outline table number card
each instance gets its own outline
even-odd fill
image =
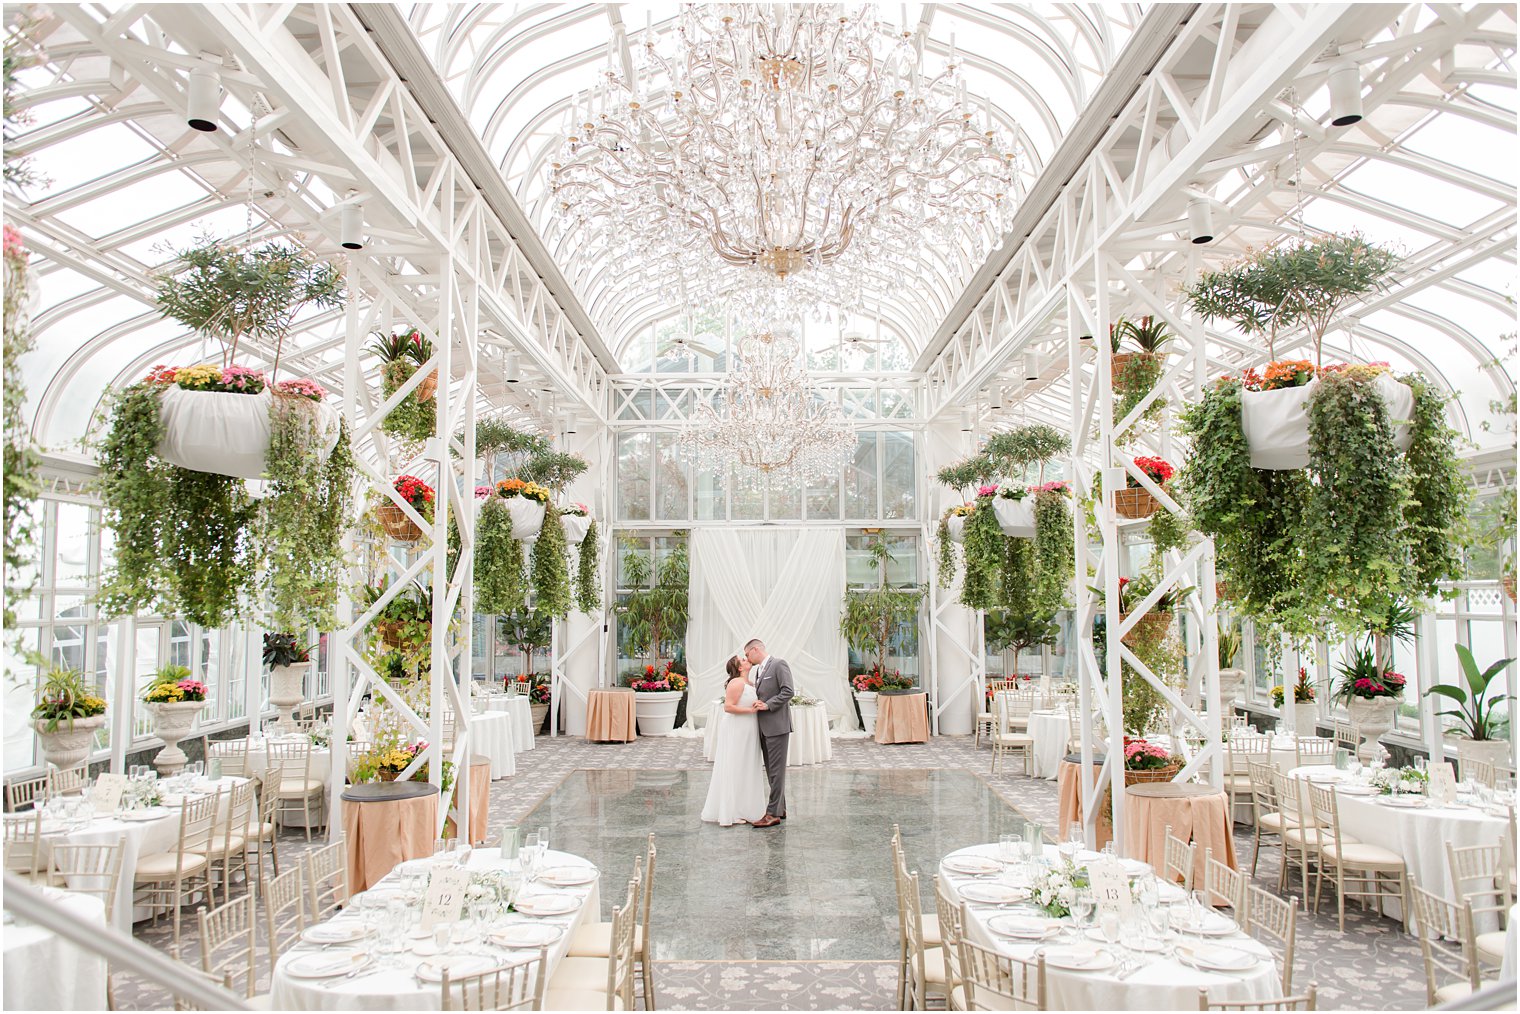
[[[121,774],[103,773],[98,776],[90,795],[91,803],[97,813],[105,813],[114,812],[119,806],[127,785],[127,777]]]
[[[433,872],[424,900],[421,924],[423,930],[428,931],[439,925],[458,922],[470,878],[469,870],[457,868],[439,868]]]
[[[1433,801],[1445,803],[1454,802],[1456,795],[1456,782],[1452,764],[1448,761],[1429,769],[1430,780],[1428,788],[1428,795]]]
[[[1130,912],[1132,901],[1128,878],[1120,864],[1112,861],[1095,861],[1088,866],[1090,886],[1098,915],[1111,912],[1123,919],[1127,918]]]

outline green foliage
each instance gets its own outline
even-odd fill
[[[591,519],[586,533],[578,549],[575,588],[576,608],[585,613],[592,613],[601,607],[602,593],[599,570],[599,534],[596,521]]]
[[[476,523],[474,573],[474,607],[476,612],[488,614],[509,614],[521,610],[525,601],[527,583],[522,542],[513,537],[511,516],[506,504],[498,497],[491,497],[482,504]]]
[[[158,307],[164,316],[227,344],[227,363],[234,362],[239,341],[245,336],[275,346],[277,365],[280,348],[294,316],[305,307],[329,308],[342,306],[346,296],[342,274],[335,266],[318,260],[312,253],[298,246],[273,243],[242,249],[235,242],[202,237],[194,247],[179,253],[176,267],[156,277]]]
[[[1150,517],[1147,528],[1152,542],[1153,553],[1151,565],[1159,574],[1165,552],[1172,550],[1184,550],[1188,543],[1188,528],[1183,518],[1163,508],[1158,510]]]
[[[990,462],[993,474],[1012,480],[1022,480],[1027,466],[1039,464],[1042,482],[1045,465],[1049,460],[1070,450],[1070,440],[1068,435],[1051,426],[1042,424],[1030,424],[990,436],[983,447],[981,457]]]
[[[568,548],[560,515],[552,508],[546,509],[541,529],[532,546],[530,579],[536,594],[534,609],[548,616],[559,618],[566,616],[572,606],[572,595],[568,566]]]
[[[155,390],[138,384],[116,393],[110,403],[112,423],[98,450],[99,474],[97,485],[102,507],[102,523],[114,532],[112,564],[102,575],[101,606],[107,617],[162,613],[159,543],[164,517],[159,508],[168,486],[167,466],[156,458],[156,446],[163,433]]]
[[[937,481],[967,495],[971,489],[991,474],[992,466],[988,459],[981,455],[972,457],[942,468],[936,475]]]
[[[1121,711],[1124,731],[1131,736],[1141,736],[1156,730],[1165,714],[1168,704],[1160,690],[1126,661],[1121,664]],[[1126,642],[1134,654],[1158,680],[1174,688],[1184,679],[1185,659],[1181,642],[1169,633],[1154,634],[1148,630],[1137,628],[1126,637]]]
[[[401,361],[410,361],[421,367],[433,356],[433,347],[431,341],[418,329],[414,328],[406,331],[386,332],[375,332],[367,351],[385,363]]]
[[[877,574],[877,587],[866,591],[847,590],[841,614],[840,630],[847,642],[864,656],[875,657],[876,672],[885,672],[886,657],[899,628],[916,620],[924,592],[919,587],[892,587],[886,580],[887,567],[894,559],[885,533],[877,532],[869,544],[870,564]]]
[[[1014,653],[1012,675],[1019,673],[1019,655],[1033,647],[1056,644],[1060,629],[1052,620],[1052,614],[1016,612],[1012,610],[994,610],[987,613],[985,619],[985,640],[988,647],[998,652],[1010,650]]]
[[[44,730],[49,733],[57,731],[59,725],[65,723],[72,729],[74,720],[104,714],[107,708],[106,701],[94,693],[79,669],[53,667],[44,676],[38,688],[37,703],[30,713],[30,719],[44,722]]]
[[[1115,423],[1122,421],[1149,395],[1164,374],[1165,360],[1157,355],[1137,354],[1114,369],[1113,386],[1120,396],[1113,413]],[[1150,423],[1160,416],[1166,404],[1166,399],[1159,397],[1152,401],[1135,425],[1127,432],[1133,434],[1143,430]]]
[[[948,526],[950,512],[946,511],[937,522],[934,546],[938,555],[937,584],[941,589],[947,589],[952,586],[959,564],[958,555],[953,541],[950,537]]]
[[[38,20],[32,10],[23,7],[10,21],[3,44],[3,72],[4,148],[3,181],[16,189],[44,185],[49,182],[35,171],[29,157],[19,157],[13,154],[13,140],[22,127],[32,122],[31,112],[22,103],[19,72],[40,63],[40,49],[29,37]]]
[[[1218,619],[1217,655],[1219,668],[1224,669],[1232,666],[1242,647],[1243,637],[1240,622],[1237,618],[1221,615]]]
[[[1439,712],[1442,716],[1457,718],[1461,724],[1454,730],[1474,740],[1492,740],[1500,738],[1499,734],[1508,724],[1508,718],[1498,713],[1498,705],[1515,699],[1514,695],[1488,695],[1491,686],[1500,673],[1514,662],[1513,658],[1501,659],[1480,672],[1471,650],[1459,644],[1456,648],[1466,684],[1465,688],[1458,684],[1439,684],[1426,691],[1426,695],[1435,694],[1457,702],[1460,710]]]
[[[1282,333],[1303,325],[1313,340],[1316,364],[1320,363],[1323,335],[1336,314],[1348,302],[1376,291],[1399,262],[1397,254],[1352,234],[1290,241],[1256,252],[1224,269],[1202,272],[1196,282],[1184,291],[1191,308],[1206,320],[1228,319],[1249,336],[1265,339],[1270,360],[1276,358],[1276,339]]]
[[[1035,567],[1033,589],[1035,609],[1041,614],[1051,615],[1067,605],[1067,589],[1074,572],[1074,526],[1068,498],[1059,492],[1047,491],[1036,494],[1035,507],[1036,534],[1033,544]]]
[[[27,395],[19,359],[35,345],[26,307],[29,295],[26,253],[7,225],[5,243],[3,301],[3,505],[4,627],[15,630],[14,605],[31,592],[30,582],[21,584],[17,572],[34,562],[36,550],[31,507],[40,492],[39,459],[22,413]],[[13,52],[16,36],[7,36],[5,47],[7,111],[9,107]],[[12,159],[6,159],[6,179],[11,180]]]
[[[515,464],[508,464],[505,470],[498,474],[501,456],[506,455],[518,458],[531,457],[549,452],[551,448],[547,439],[540,434],[519,430],[500,418],[487,418],[477,420],[475,434],[476,454],[486,465],[486,482],[493,484],[515,474],[520,461]]]
[[[1456,453],[1458,434],[1447,424],[1443,397],[1421,376],[1414,374],[1399,378],[1411,387],[1415,398],[1411,422],[1411,443],[1404,457],[1409,472],[1409,487],[1403,517],[1410,542],[1410,571],[1408,575],[1408,593],[1416,598],[1435,599],[1440,593],[1438,583],[1459,580],[1464,576],[1462,550],[1470,536],[1471,484]],[[1515,530],[1515,486],[1501,494],[1508,506],[1508,513],[1500,515],[1511,538]]]
[[[625,633],[630,650],[636,653],[648,653],[649,663],[660,669],[659,649],[663,641],[684,639],[689,615],[688,591],[689,585],[689,561],[687,545],[684,541],[677,544],[661,563],[658,574],[651,584],[652,572],[650,561],[641,545],[630,541],[624,543],[623,568],[627,583],[632,589],[617,608],[620,628]]]
[[[573,454],[546,450],[533,454],[522,467],[517,477],[529,482],[537,482],[559,495],[576,478],[586,471],[589,466],[583,458]]]
[[[419,399],[415,388],[412,393],[395,406],[379,425],[383,431],[410,441],[423,442],[436,434],[436,397],[431,395],[425,399]],[[416,373],[419,364],[407,359],[399,359],[386,363],[382,369],[382,389],[387,400]]]
[[[270,626],[283,630],[336,629],[334,609],[344,569],[342,537],[351,523],[354,506],[354,486],[358,472],[345,425],[341,424],[338,441],[326,461],[322,460],[315,401],[275,395],[271,407],[271,438],[265,474],[272,482],[272,494],[263,502],[261,538],[266,550]]]
[[[1145,315],[1136,320],[1122,317],[1111,332],[1111,339],[1114,343],[1114,351],[1117,352],[1124,341],[1130,341],[1137,352],[1148,354],[1160,354],[1174,337],[1164,319],[1158,316]]]
[[[262,663],[272,667],[280,667],[309,662],[311,649],[316,645],[306,646],[300,645],[295,634],[267,632],[263,635]]]
[[[975,510],[966,517],[963,540],[965,562],[960,601],[969,608],[986,610],[995,608],[999,603],[1002,584],[1002,573],[1007,539],[1000,530],[990,498],[980,498]]]
[[[552,622],[550,617],[535,610],[518,609],[497,617],[498,637],[513,645],[522,653],[524,660],[524,674],[534,675],[535,651],[550,645],[552,640]]]

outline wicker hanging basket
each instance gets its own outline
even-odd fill
[[[1160,509],[1160,503],[1149,491],[1141,487],[1126,487],[1115,492],[1114,499],[1116,513],[1125,518],[1138,520],[1148,518]]]
[[[1143,634],[1146,641],[1154,641],[1165,637],[1170,628],[1173,618],[1173,613],[1166,611],[1151,611],[1139,619],[1136,624],[1122,639],[1127,644],[1133,644],[1132,639]],[[1120,616],[1122,626],[1130,614],[1125,613]]]
[[[1120,394],[1128,394],[1131,383],[1131,370],[1132,364],[1147,363],[1164,358],[1161,354],[1140,352],[1141,353],[1123,353],[1113,355],[1111,362],[1111,370],[1113,389]]]
[[[1513,573],[1506,573],[1501,576],[1501,584],[1505,593],[1512,602],[1516,602],[1516,575]]]
[[[1125,769],[1125,785],[1153,782],[1170,782],[1181,769],[1181,764],[1173,762],[1159,768],[1145,769]]]
[[[375,509],[376,518],[390,538],[396,541],[410,543],[422,539],[423,531],[399,506],[391,503],[379,504]]]
[[[434,397],[438,386],[438,372],[435,368],[426,378],[421,381],[413,393],[413,399],[419,403],[426,402]]]

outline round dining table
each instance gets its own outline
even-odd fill
[[[283,952],[272,973],[271,1010],[441,1010],[441,988],[424,964],[437,954],[433,934],[421,930],[421,890],[439,861],[431,857],[403,863],[369,889],[370,899],[359,893],[334,917],[307,930],[301,943]],[[543,857],[541,869],[581,871],[586,883],[560,887],[543,881],[524,887],[519,898],[563,896],[565,913],[535,917],[519,912],[502,912],[488,926],[487,937],[502,931],[541,933],[548,947],[548,974],[565,955],[571,937],[584,920],[598,921],[601,908],[599,878],[595,865],[578,855],[550,850]],[[534,959],[539,948],[506,949],[487,939],[462,945],[448,944],[445,956],[456,959],[465,950],[493,964],[503,965]],[[495,848],[477,848],[470,851],[464,866],[472,872],[503,871],[511,865]],[[348,932],[357,938],[349,944],[324,944],[322,940]],[[371,903],[386,905],[373,916],[366,915]]]
[[[1036,710],[1029,713],[1027,730],[1033,741],[1032,760],[1032,772],[1035,777],[1050,780],[1057,780],[1061,763],[1067,752],[1067,746],[1071,736],[1071,727],[1069,715],[1065,710]]]
[[[14,921],[7,911],[3,933],[3,1008],[8,1011],[33,1010],[105,1010],[107,1006],[107,965],[103,957],[40,926]],[[85,922],[106,927],[105,905],[98,897],[45,886],[35,886],[53,906]]]
[[[506,712],[512,716],[513,749],[519,753],[534,750],[536,729],[533,721],[531,700],[528,694],[487,693],[474,697],[480,710]]]
[[[1040,921],[1046,918],[1040,911],[978,901],[988,889],[1017,892],[1026,885],[1017,863],[1002,863],[996,843],[963,848],[943,858],[938,876],[956,899],[965,902],[968,919],[965,931],[969,941],[1025,961],[1043,953],[1046,959],[1046,1010],[1198,1010],[1199,989],[1207,989],[1210,1000],[1261,1001],[1281,997],[1281,976],[1273,952],[1218,915],[1222,932],[1205,937],[1173,932],[1167,940],[1179,948],[1172,953],[1158,941],[1154,949],[1125,951],[1094,939],[1095,932],[1078,935],[1069,918],[1048,923],[1047,938],[1035,939],[1010,935],[1008,916],[1025,915]],[[1228,971],[1206,969],[1185,959],[1187,950],[1226,947],[1244,967]],[[997,872],[968,874],[955,868],[959,856],[989,860]],[[1093,958],[1088,969],[1062,967],[1075,944]],[[1161,903],[1179,903],[1186,899],[1180,887],[1156,885]],[[1054,845],[1043,849],[1042,862],[1061,863],[1064,854]],[[1139,933],[1149,940],[1156,932],[1147,927]],[[1120,942],[1131,947],[1135,938],[1124,936]],[[1131,961],[1127,971],[1120,958]]]
[[[825,763],[832,758],[833,752],[827,707],[821,702],[815,705],[793,705],[789,708],[792,720],[792,733],[788,739],[788,766],[807,766]],[[723,713],[724,698],[718,698],[711,704],[704,727],[704,758],[709,761],[714,759],[717,730]]]

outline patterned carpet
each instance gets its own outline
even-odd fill
[[[657,996],[663,1008],[699,1010],[881,1010],[895,1007],[896,971],[890,949],[877,960],[811,961],[688,960],[692,955],[673,954],[655,963]],[[1424,1008],[1423,965],[1418,945],[1396,922],[1356,908],[1348,909],[1346,934],[1337,931],[1333,901],[1319,915],[1300,910],[1295,965],[1295,986],[1318,983],[1321,1009],[1378,1010]],[[521,822],[574,772],[700,771],[704,785],[706,767],[699,738],[671,737],[624,744],[589,744],[576,738],[539,739],[536,750],[519,755],[517,775],[491,786],[491,828]],[[829,771],[956,770],[970,772],[1026,818],[1054,829],[1057,819],[1056,783],[1007,772],[989,775],[990,752],[974,748],[969,737],[939,737],[926,744],[882,746],[868,740],[836,740]],[[167,993],[142,982],[125,969],[112,976],[116,1000],[120,1009],[165,1009],[171,1006]],[[1275,891],[1278,871],[1277,850],[1265,850],[1254,882]],[[663,900],[675,908],[681,900],[673,884],[657,880],[654,939],[658,942]],[[143,923],[136,930],[139,939],[169,951],[169,929]],[[291,862],[308,847],[301,833],[281,837],[281,861]],[[187,913],[183,952],[188,961],[199,961],[193,914]],[[920,812],[899,815],[906,831],[920,821],[934,826],[937,814],[931,802]],[[1252,850],[1249,828],[1237,824],[1237,855],[1248,865]],[[792,823],[843,820],[850,816],[797,811],[790,814]],[[890,885],[886,843],[882,840],[878,875]],[[678,801],[649,799],[649,806],[674,805]],[[261,969],[261,989],[267,989],[268,965]],[[609,891],[604,891],[604,918],[610,910]],[[818,915],[828,915],[826,904],[817,905]],[[785,827],[766,834],[787,834]]]

